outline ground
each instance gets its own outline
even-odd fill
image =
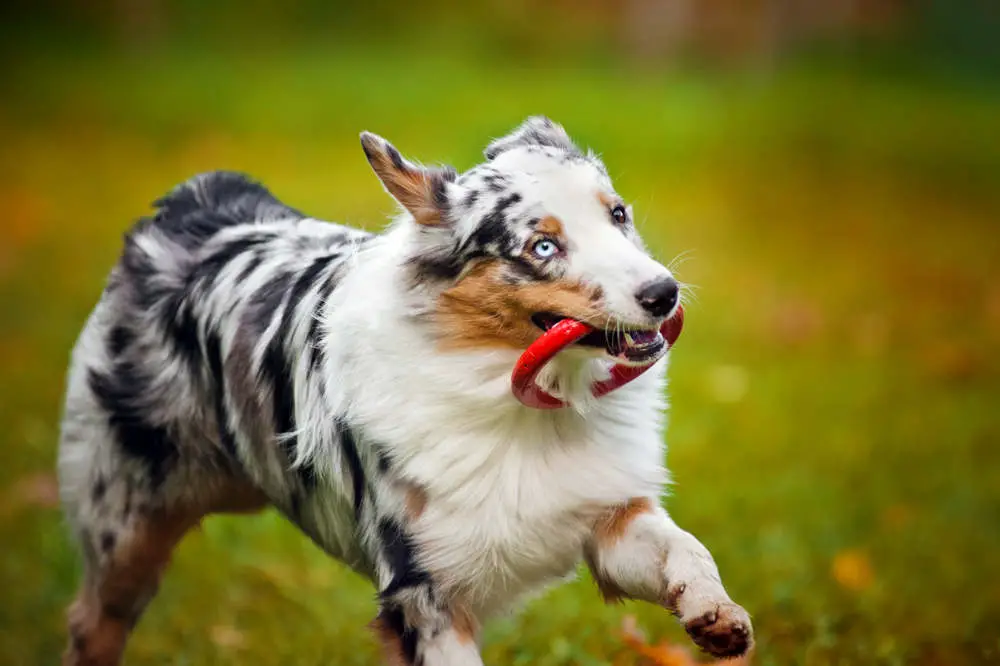
[[[532,113],[547,113],[604,156],[621,193],[632,202],[652,249],[697,288],[672,363],[668,462],[676,481],[666,506],[713,551],[732,596],[753,614],[757,637],[756,665],[949,664],[960,666],[1000,661],[1000,419],[997,409],[1000,368],[1000,244],[997,240],[1000,96],[943,82],[899,82],[836,70],[781,71],[764,76],[631,73],[564,68],[531,71],[411,54],[406,58],[324,51],[267,57],[179,54],[20,61],[4,73],[0,125],[0,552],[0,664],[55,664],[64,642],[63,613],[78,578],[78,561],[51,495],[59,406],[68,351],[118,252],[123,229],[171,185],[201,170],[235,167],[261,178],[285,201],[316,216],[377,228],[392,210],[361,154],[357,134],[375,130],[414,158],[469,168],[487,141]],[[375,664],[376,645],[364,628],[374,611],[369,585],[326,558],[273,512],[250,518],[212,518],[184,542],[158,596],[127,649],[130,664]],[[634,616],[651,641],[687,642],[667,613],[640,605],[603,606],[584,571],[577,580],[530,603],[522,614],[489,625],[484,642],[487,664],[648,664],[621,636],[623,618]]]

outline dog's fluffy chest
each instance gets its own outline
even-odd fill
[[[572,573],[581,557],[595,518],[608,507],[638,495],[656,494],[664,481],[659,442],[627,442],[617,451],[594,440],[568,441],[541,439],[513,444],[476,456],[472,447],[483,442],[466,442],[466,463],[455,461],[447,475],[421,479],[430,497],[425,511],[412,527],[424,565],[441,584],[483,614],[495,612],[552,581]]]

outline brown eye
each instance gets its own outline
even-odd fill
[[[611,211],[611,215],[615,223],[619,225],[624,225],[627,221],[627,214],[624,207],[621,205],[616,205]]]

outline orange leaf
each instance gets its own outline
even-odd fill
[[[859,549],[849,549],[836,554],[832,563],[832,574],[834,578],[842,587],[854,591],[862,591],[870,587],[874,580],[874,573],[867,555]]]

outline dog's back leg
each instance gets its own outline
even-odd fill
[[[146,606],[155,594],[162,573],[173,549],[187,530],[197,523],[198,516],[159,510],[145,513],[136,512],[133,517],[116,529],[106,528],[96,534],[85,526],[80,529],[85,557],[84,580],[68,615],[70,642],[64,657],[64,666],[111,666],[119,663],[128,635]]]
[[[64,508],[81,548],[84,567],[83,581],[68,614],[69,644],[63,659],[64,666],[112,666],[119,663],[129,634],[155,593],[172,552],[187,531],[210,513],[256,511],[266,506],[266,497],[247,479],[192,460],[177,461],[162,481],[153,479],[147,467],[122,452],[119,436],[98,419],[72,418],[65,421],[60,449],[60,485]]]
[[[119,663],[129,634],[155,593],[173,550],[187,531],[198,524],[208,514],[219,512],[247,512],[259,510],[267,504],[264,495],[244,480],[220,478],[212,479],[213,493],[199,497],[197,503],[186,501],[166,505],[134,484],[125,476],[109,481],[98,480],[91,496],[86,519],[75,521],[84,556],[84,576],[79,592],[68,613],[69,643],[63,662],[64,666],[112,666]]]

